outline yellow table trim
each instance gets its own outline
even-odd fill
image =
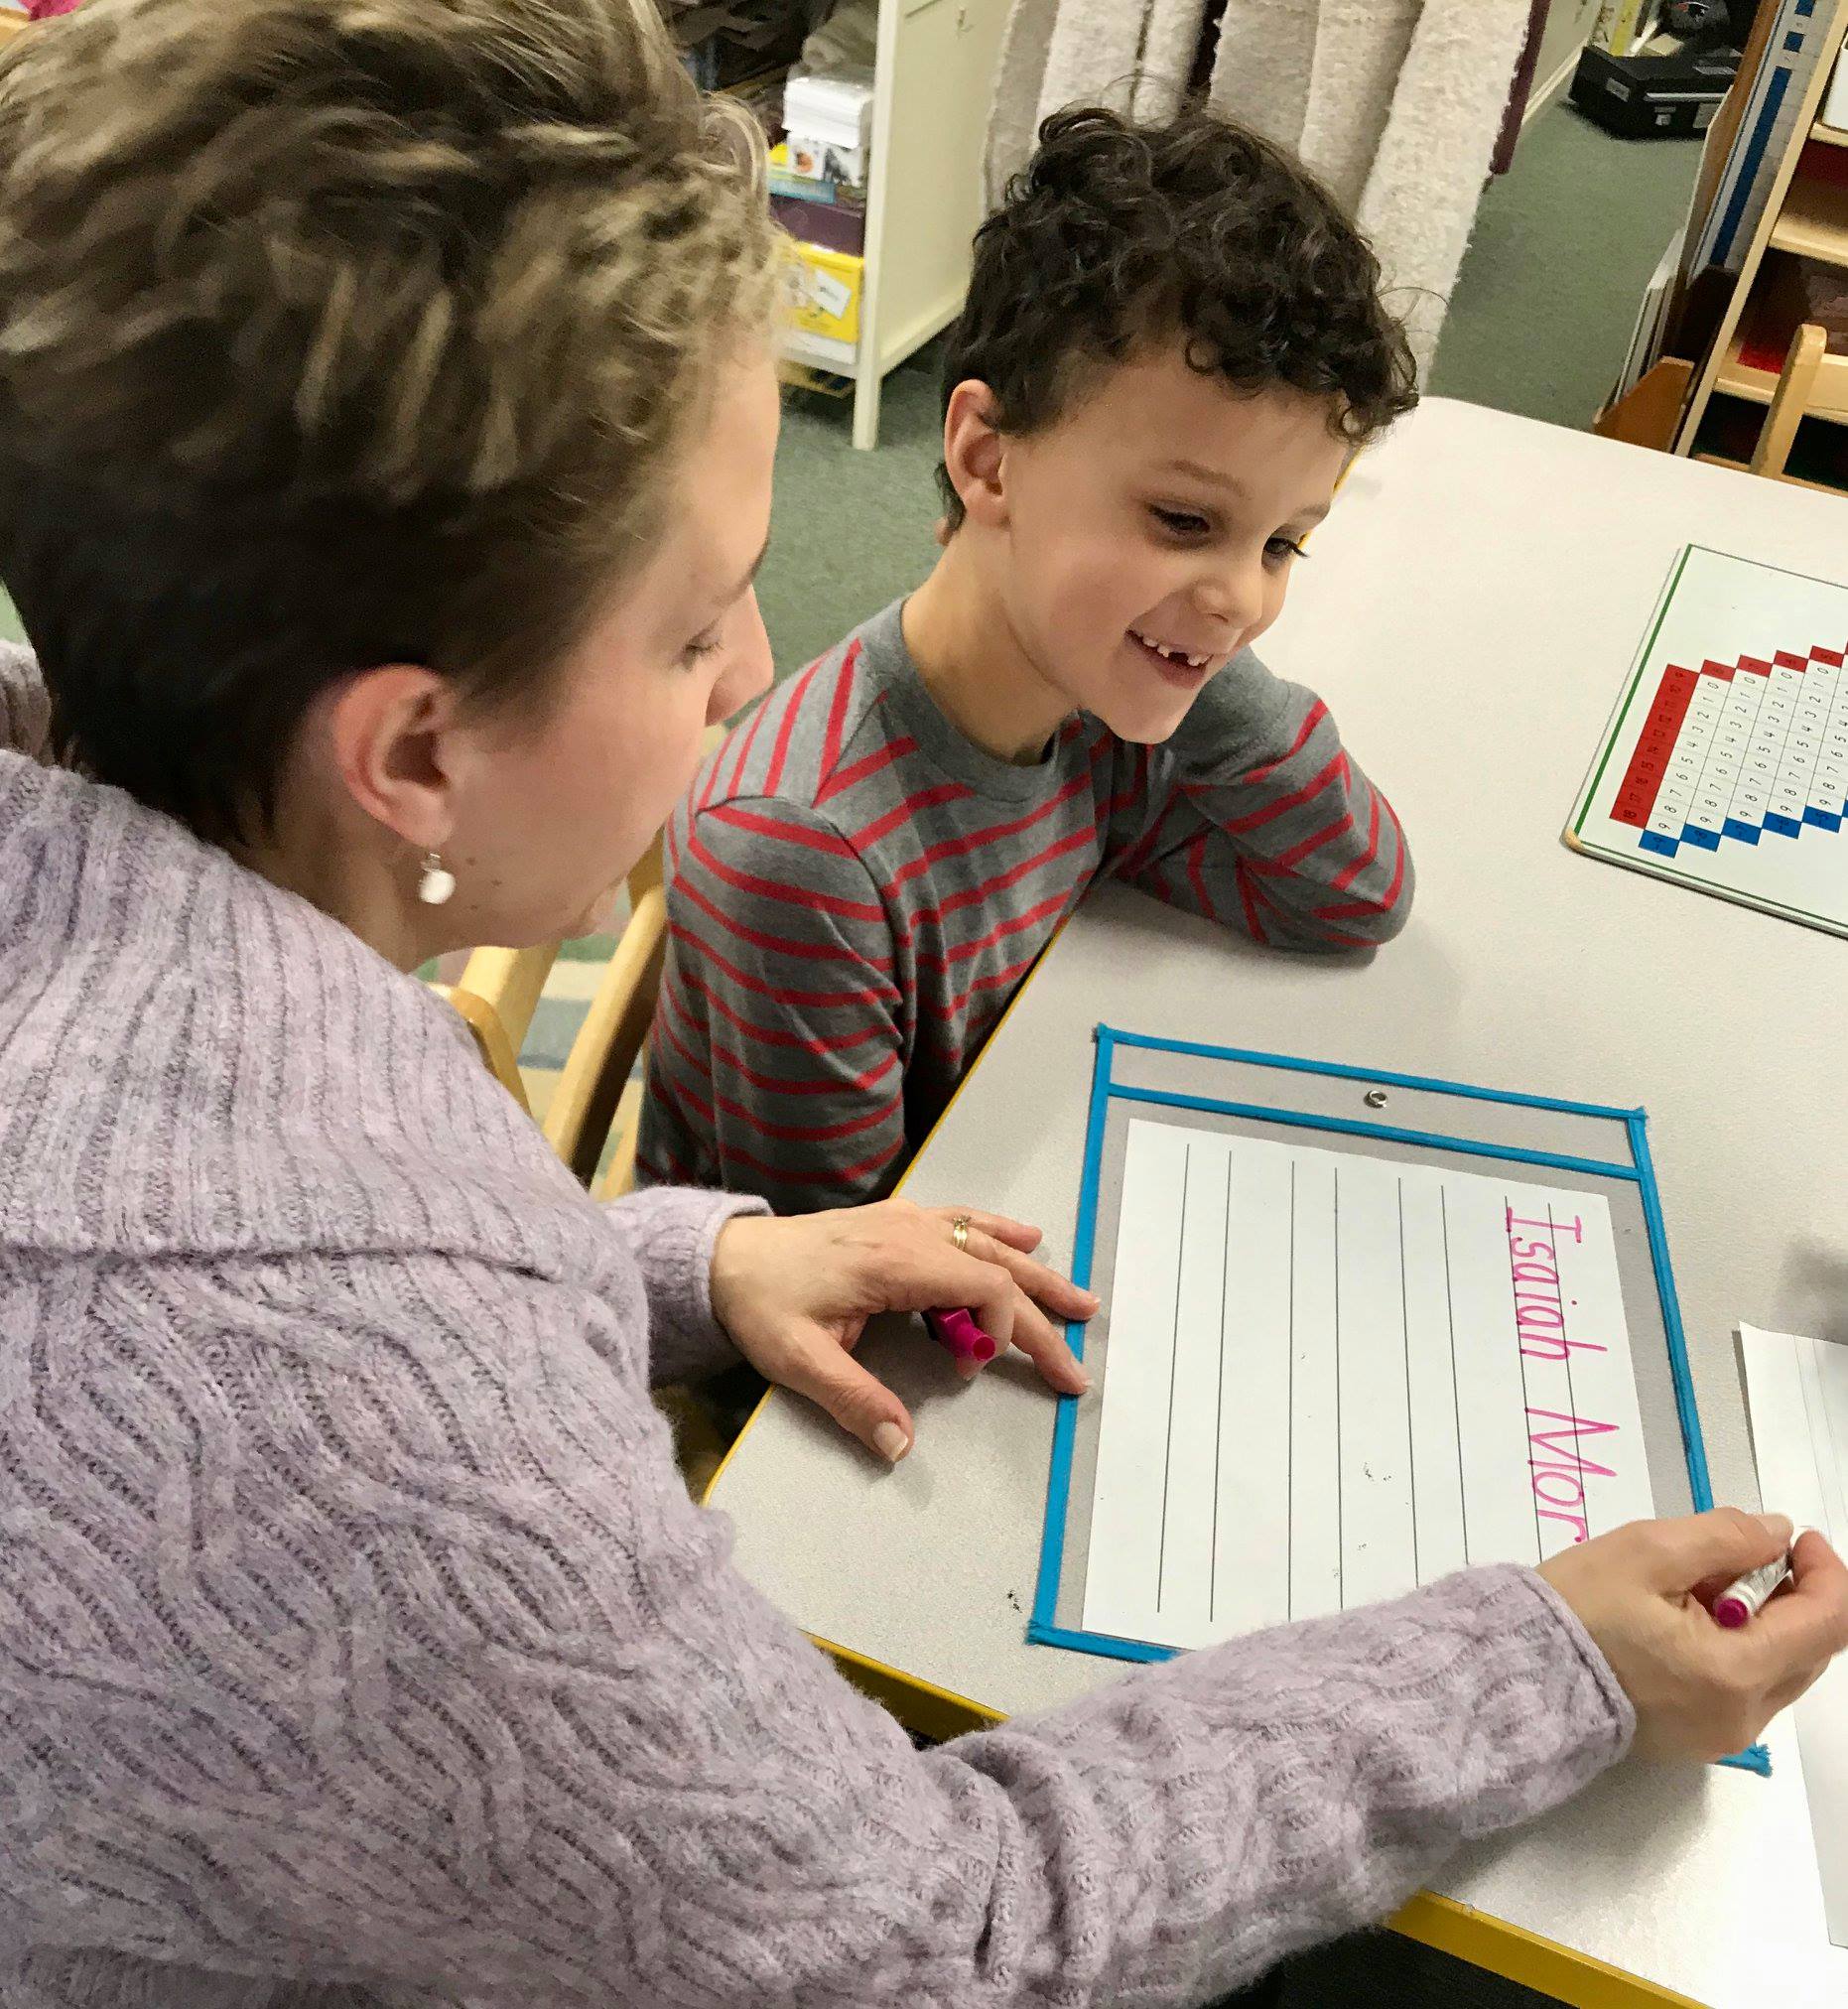
[[[1447,1896],[1423,1890],[1415,1896],[1387,1923],[1400,1934],[1580,2009],[1703,2009],[1695,2000]]]
[[[1004,1714],[820,1637],[807,1635],[837,1666],[850,1682],[876,1701],[908,1729],[940,1741],[1004,1723]]]

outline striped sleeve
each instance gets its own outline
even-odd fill
[[[667,1105],[657,1132],[688,1137],[700,1171],[731,1190],[759,1194],[780,1212],[806,1211],[873,1198],[888,1188],[902,1161],[904,1135],[901,999],[893,974],[892,936],[884,906],[861,859],[826,819],[785,800],[725,801],[676,820],[670,834],[669,944],[655,1033],[650,1095]],[[650,1165],[650,1174],[673,1176],[685,1168]]]
[[[1117,874],[1172,903],[1242,929],[1261,944],[1297,949],[1371,946],[1392,938],[1407,920],[1413,885],[1410,856],[1392,807],[1346,752],[1328,707],[1310,691],[1275,677],[1248,651],[1205,688],[1175,736],[1151,764],[1151,786],[1142,828],[1115,865]]]

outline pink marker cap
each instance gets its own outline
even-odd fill
[[[935,1337],[958,1359],[983,1364],[993,1358],[996,1348],[993,1339],[982,1329],[967,1309],[947,1309],[927,1313],[927,1324]]]
[[[1749,1621],[1752,1615],[1751,1609],[1744,1599],[1731,1595],[1717,1598],[1712,1607],[1712,1616],[1721,1627],[1728,1629],[1742,1629]]]

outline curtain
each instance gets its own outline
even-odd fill
[[[1209,100],[1215,108],[1295,152],[1355,216],[1381,257],[1391,305],[1407,324],[1422,372],[1428,366],[1487,175],[1529,20],[1530,0],[1227,0],[1211,68]],[[1182,101],[1202,34],[1205,0],[1015,0],[1001,50],[987,161],[990,201],[1027,157],[1039,120],[1066,103],[1100,101],[1150,119],[1170,116]]]

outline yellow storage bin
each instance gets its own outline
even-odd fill
[[[791,243],[787,282],[791,324],[805,334],[852,344],[858,339],[864,267],[863,257],[799,242]]]

